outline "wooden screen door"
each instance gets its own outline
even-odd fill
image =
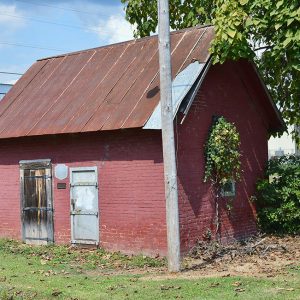
[[[71,226],[72,244],[90,244],[97,245],[99,242],[99,230],[98,197],[98,184],[97,167],[81,167],[77,168],[70,168],[70,182],[71,190],[70,188]]]
[[[53,242],[53,212],[52,189],[51,164],[50,160],[36,160],[34,161],[20,161],[21,200],[21,208],[22,230],[23,241],[30,244],[47,244]]]

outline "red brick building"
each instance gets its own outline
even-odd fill
[[[27,71],[0,103],[0,236],[21,239],[29,243],[49,243],[98,244],[108,250],[118,250],[129,253],[166,254],[167,247],[162,149],[160,116],[157,36],[39,60]],[[215,203],[209,184],[203,183],[204,169],[204,146],[213,116],[223,116],[236,125],[241,137],[242,167],[243,173],[241,182],[236,183],[232,214],[227,212],[224,200],[220,200],[221,238],[227,240],[249,236],[256,232],[254,204],[249,199],[254,194],[256,178],[261,177],[268,157],[267,140],[270,132],[282,129],[283,123],[254,66],[247,61],[229,62],[222,65],[212,65],[208,51],[213,35],[213,27],[197,27],[171,33],[174,116],[174,124],[176,132],[179,196],[181,249],[183,253],[189,250],[196,242],[210,232],[214,235],[215,227]]]

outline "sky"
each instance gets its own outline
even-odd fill
[[[125,15],[123,5],[120,0],[61,0],[0,0],[0,72],[10,72],[23,73],[38,59],[69,52],[101,46],[131,39],[133,38],[133,28],[125,19]],[[16,75],[5,75],[0,73],[0,83],[13,83],[20,77]]]

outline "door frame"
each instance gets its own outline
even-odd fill
[[[20,213],[21,223],[22,241],[26,243],[27,239],[29,240],[33,240],[35,239],[26,237],[25,223],[24,216],[25,216],[24,211],[25,199],[24,194],[25,196],[24,189],[24,170],[27,169],[36,170],[41,169],[45,169],[45,175],[51,180],[46,180],[45,189],[46,187],[47,207],[47,237],[45,241],[49,244],[54,243],[54,225],[53,214],[54,210],[53,203],[52,179],[53,181],[52,172],[52,168],[51,159],[38,159],[36,160],[23,160],[19,161],[20,177]]]
[[[96,192],[97,198],[97,213],[98,211],[97,218],[97,239],[94,244],[94,242],[90,242],[83,243],[82,244],[86,244],[99,245],[100,237],[100,230],[99,225],[100,223],[99,218],[100,220],[99,207],[99,189],[98,170],[97,166],[93,166],[89,167],[71,167],[69,168],[70,187],[70,204],[69,202],[70,212],[71,232],[71,244],[75,244],[74,245],[78,244],[80,245],[82,243],[77,242],[76,241],[74,237],[74,226],[73,224],[74,220],[74,216],[72,213],[72,205],[71,201],[72,197],[72,172],[81,171],[93,171],[95,172],[96,182],[96,186],[97,194]]]

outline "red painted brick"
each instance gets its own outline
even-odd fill
[[[215,203],[209,184],[203,183],[204,173],[204,147],[212,120],[212,116],[223,116],[236,125],[241,137],[242,169],[243,170],[241,182],[237,183],[237,194],[233,202],[233,208],[230,216],[225,208],[225,200],[220,200],[221,234],[221,238],[223,242],[247,237],[256,232],[256,213],[255,208],[250,198],[255,192],[255,184],[258,177],[262,177],[264,168],[267,161],[267,129],[265,121],[257,112],[260,108],[256,106],[252,99],[256,95],[249,92],[243,85],[240,78],[237,74],[234,63],[227,63],[221,66],[217,65],[211,68],[191,108],[187,118],[182,125],[177,124],[178,164],[180,221],[181,242],[182,252],[186,252],[193,247],[198,240],[202,240],[205,233],[209,230],[214,234],[216,229],[215,222]]]
[[[118,250],[128,253],[166,254],[165,202],[164,197],[163,169],[160,132],[154,131],[147,132],[139,130],[56,136],[49,136],[3,140],[0,144],[0,236],[5,237],[21,238],[19,182],[19,160],[28,160],[50,158],[54,168],[57,163],[64,163],[70,167],[89,166],[98,166],[99,196],[100,239],[101,245],[110,250]],[[69,243],[71,238],[70,223],[70,200],[69,179],[62,181],[67,183],[67,190],[60,190],[56,188],[58,180],[54,179],[53,186],[55,243]]]
[[[122,251],[127,253],[166,254],[167,248],[161,136],[160,131],[133,129],[96,133],[75,134],[8,139],[0,141],[0,236],[21,239],[19,180],[19,161],[50,158],[54,166],[62,162],[70,167],[89,166],[97,166],[99,186],[99,223],[100,243],[105,249]],[[179,196],[181,244],[183,253],[188,251],[209,230],[215,232],[215,204],[209,184],[203,184],[204,170],[204,147],[213,115],[223,115],[230,121],[235,123],[241,136],[242,167],[243,171],[242,181],[237,184],[237,195],[233,203],[232,213],[228,215],[224,201],[220,201],[221,237],[224,242],[248,236],[256,232],[255,217],[255,208],[249,198],[254,194],[256,178],[263,176],[263,169],[267,160],[267,127],[263,113],[253,100],[259,93],[255,93],[255,88],[246,89],[237,73],[233,62],[224,65],[212,67],[199,92],[184,123],[176,125]],[[70,221],[70,199],[69,180],[61,181],[66,183],[68,188],[64,190],[57,190],[57,179],[53,181],[55,243],[69,243],[71,238]]]

